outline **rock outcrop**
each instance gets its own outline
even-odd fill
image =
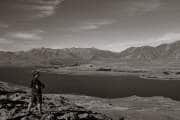
[[[32,112],[28,113],[27,110],[28,103],[30,99],[30,97],[28,91],[19,90],[13,89],[8,88],[6,84],[1,84],[0,106],[0,120],[111,120],[111,118],[105,115],[100,113],[94,112],[83,107],[77,105],[69,101],[67,98],[59,96],[59,98],[57,99],[52,99],[49,97],[45,96],[43,97],[44,101],[42,109],[43,109],[43,113],[41,113],[41,114],[37,112],[36,108],[34,108],[33,107]]]

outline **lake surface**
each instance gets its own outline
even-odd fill
[[[40,77],[40,80],[45,83],[46,87],[45,91],[43,92],[50,93],[59,93],[76,94],[80,94],[99,97],[109,98],[113,98],[126,97],[134,95],[145,97],[156,96],[160,96],[169,97],[176,100],[180,100],[180,81],[176,80],[170,81],[164,80],[166,81],[158,80],[152,80],[140,78],[137,76],[127,75],[117,76],[89,75],[85,75],[87,76],[81,75],[62,75],[46,73],[42,73]],[[31,74],[31,68],[19,68],[5,67],[1,67],[0,70],[0,81],[4,81],[7,82],[12,83],[29,86],[32,77]]]

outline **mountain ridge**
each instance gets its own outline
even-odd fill
[[[77,65],[93,63],[116,63],[127,62],[131,63],[138,62],[144,63],[149,62],[153,62],[168,61],[166,62],[176,61],[180,60],[180,41],[178,41],[168,44],[163,44],[156,47],[147,46],[137,47],[131,47],[121,52],[114,52],[107,50],[102,50],[94,48],[66,48],[62,49],[42,48],[35,48],[28,51],[9,52],[1,51],[0,52],[0,65],[12,65],[33,66],[48,66],[57,65],[62,66]]]

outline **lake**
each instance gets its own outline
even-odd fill
[[[44,82],[46,86],[45,90],[43,91],[46,93],[53,93],[74,94],[81,94],[85,95],[92,96],[107,98],[113,98],[126,97],[134,95],[145,97],[156,96],[160,96],[169,97],[176,100],[180,100],[180,81],[176,80],[171,81],[163,80],[165,81],[159,80],[154,80],[139,78],[138,76],[130,75],[113,76],[101,75],[61,75],[49,73],[42,73],[40,77],[40,80]],[[2,81],[28,86],[30,85],[31,77],[32,79],[31,72],[32,68],[25,68],[1,67],[0,70],[0,81]]]

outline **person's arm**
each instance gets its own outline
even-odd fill
[[[45,85],[40,81],[39,81],[41,88],[45,88]]]
[[[41,82],[42,88],[45,88],[45,84],[43,82],[42,84]]]
[[[30,88],[33,88],[33,80],[31,80]]]

